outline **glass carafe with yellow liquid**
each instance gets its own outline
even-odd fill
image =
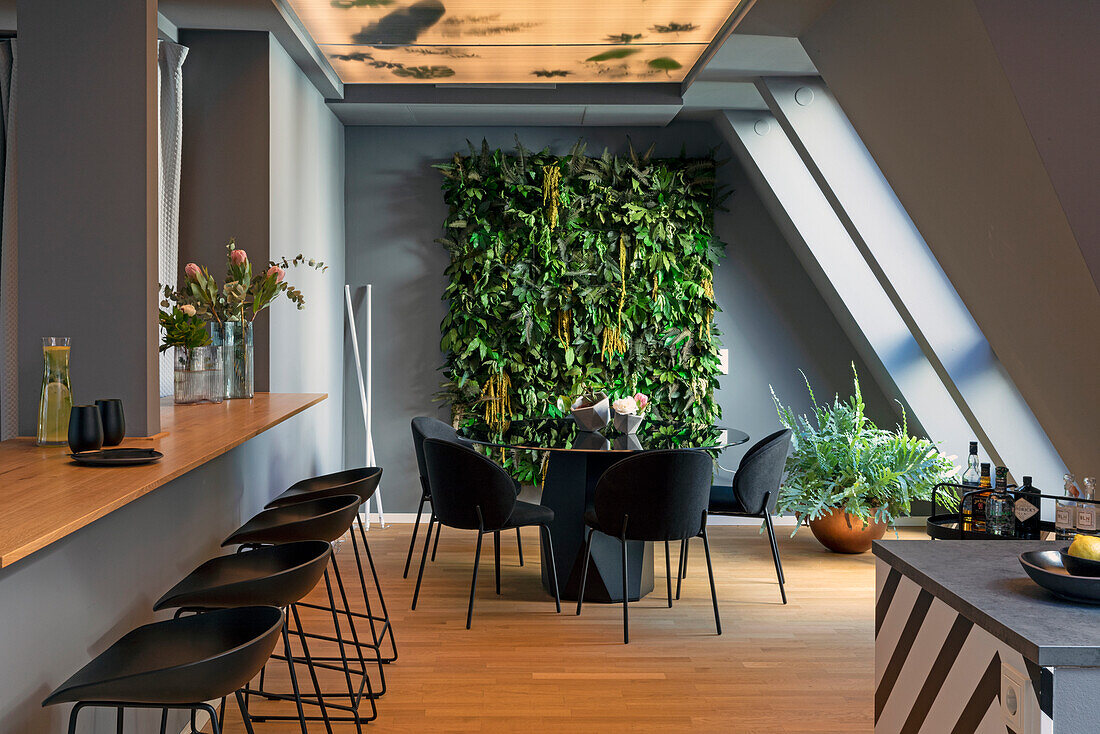
[[[67,444],[69,419],[72,406],[69,366],[70,348],[70,337],[43,337],[44,371],[40,401],[38,427],[36,444],[40,446],[59,446]]]

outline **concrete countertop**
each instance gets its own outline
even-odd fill
[[[1037,664],[1044,666],[1077,666],[1100,667],[1100,607],[1074,603],[1059,599],[1032,581],[1020,565],[1019,554],[1029,550],[1062,548],[1063,543],[1046,541],[916,540],[886,540],[873,543],[874,555]]]

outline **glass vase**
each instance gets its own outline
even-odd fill
[[[44,367],[39,410],[36,444],[40,446],[62,446],[68,444],[68,431],[72,402],[69,371],[70,337],[43,337],[43,357]]]
[[[205,402],[220,403],[225,397],[224,361],[221,346],[203,346],[201,347],[176,347],[174,366],[174,403],[179,404],[192,404]]]
[[[252,398],[254,394],[254,360],[253,331],[251,322],[229,321],[221,324],[213,323],[211,327],[213,344],[221,347],[224,361],[225,395],[229,399]]]

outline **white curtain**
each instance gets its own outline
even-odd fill
[[[176,285],[178,274],[178,231],[182,130],[182,66],[189,50],[185,47],[168,41],[158,41],[159,135],[159,264],[158,279],[161,284]],[[171,351],[160,354],[160,396],[173,395],[173,367]]]
[[[16,436],[18,431],[17,354],[17,235],[15,125],[15,114],[17,66],[16,40],[0,41],[0,180],[2,204],[0,211],[0,441]]]

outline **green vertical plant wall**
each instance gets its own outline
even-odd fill
[[[721,416],[712,394],[720,371],[712,274],[725,246],[714,237],[713,214],[722,197],[714,184],[717,164],[713,157],[660,159],[644,154],[586,156],[583,141],[564,156],[525,150],[518,140],[515,151],[491,150],[485,142],[441,165],[443,194],[449,210],[441,243],[450,254],[444,298],[450,306],[441,326],[441,347],[446,357],[441,396],[450,406],[457,425],[485,422],[498,427],[505,421],[553,414],[560,398],[568,399],[587,389],[603,390],[613,396],[645,392],[657,417],[708,425]],[[532,478],[533,462],[519,458],[510,468],[522,479]]]

